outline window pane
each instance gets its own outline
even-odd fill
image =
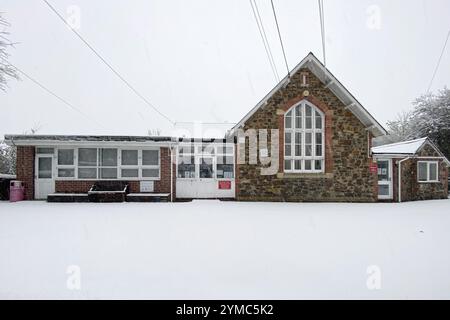
[[[195,178],[195,171],[194,156],[182,156],[178,158],[178,178]]]
[[[96,166],[97,164],[97,149],[95,148],[82,148],[78,149],[78,165],[81,166]]]
[[[102,166],[117,166],[117,149],[107,148],[102,148],[104,149],[100,149],[100,162]]]
[[[285,128],[292,128],[292,110],[288,112],[285,116]]]
[[[305,160],[305,170],[309,170],[313,169],[311,167],[311,160]]]
[[[53,154],[54,152],[54,148],[37,148],[36,153],[39,154]]]
[[[217,148],[218,150],[216,151],[220,154],[233,154],[234,147],[232,146],[218,146]]]
[[[292,161],[290,160],[285,160],[284,165],[284,169],[287,170],[292,170],[292,165],[291,167]]]
[[[138,150],[122,150],[121,153],[121,164],[124,165],[138,165]]]
[[[378,181],[388,181],[389,179],[389,161],[385,160],[379,160],[377,163],[377,167]]]
[[[202,153],[210,154],[214,154],[215,150],[215,145],[211,143],[209,144],[203,144],[202,146],[202,150],[201,148]]]
[[[388,196],[389,194],[389,185],[378,185],[378,195],[381,196]]]
[[[100,171],[100,178],[103,179],[116,179],[117,177],[117,168],[101,168]]]
[[[295,109],[295,128],[299,128],[298,129],[302,128],[302,119],[301,106],[297,106]]]
[[[322,133],[316,133],[315,136],[316,142],[315,155],[318,156],[322,156]]]
[[[315,170],[322,170],[322,162],[324,161],[320,160],[315,160]]]
[[[301,160],[295,160],[294,163],[294,169],[297,170],[301,170]]]
[[[234,164],[234,160],[233,156],[217,156],[217,164],[225,164],[232,165]]]
[[[73,169],[58,169],[58,177],[74,177],[75,175],[75,170]]]
[[[312,110],[311,106],[307,105],[305,105],[305,116],[307,117],[311,117],[312,115]]]
[[[427,179],[427,163],[425,162],[419,162],[418,165],[418,177],[419,181],[426,181]]]
[[[212,158],[201,158],[199,167],[200,166],[199,170],[200,178],[213,178],[213,169]]]
[[[121,172],[121,176],[124,177],[131,177],[129,178],[134,177],[132,178],[137,177],[138,177],[138,169],[122,169]]]
[[[189,153],[193,154],[195,152],[194,145],[188,145],[184,146],[178,148],[178,153],[181,154],[189,154]]]
[[[429,172],[429,177],[430,181],[436,181],[438,176],[437,173],[437,164],[435,163],[430,163],[429,166],[430,174]]]
[[[159,176],[159,169],[142,169],[142,176],[148,178],[158,178]]]
[[[217,178],[221,179],[222,178],[228,178],[226,179],[232,178],[234,177],[233,168],[233,164],[218,164],[217,167]]]
[[[142,153],[142,164],[145,165],[155,165],[155,166],[159,165],[159,151],[157,150],[143,150]]]
[[[312,154],[312,133],[307,132],[306,134],[305,132],[305,156],[311,156]]]
[[[58,165],[73,165],[74,163],[74,150],[72,149],[59,149],[58,152]]]
[[[83,179],[89,178],[88,179],[92,178],[96,179],[97,177],[97,169],[95,168],[79,168],[78,171],[78,178]]]
[[[320,114],[316,111],[315,114],[316,115],[315,118],[315,128],[318,129],[322,129],[322,118]]]
[[[302,134],[297,132],[295,135],[295,156],[301,156],[301,146],[302,140],[301,142],[302,136]]]
[[[52,158],[50,157],[41,157],[39,158],[38,159],[38,178],[43,178],[47,179],[48,178],[52,178]]]
[[[292,135],[289,131],[289,133],[285,133],[285,156],[291,156],[291,141]]]

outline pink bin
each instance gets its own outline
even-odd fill
[[[24,200],[24,189],[25,191],[24,185],[22,181],[20,181],[14,180],[10,182],[10,196],[9,194],[10,202],[12,202],[20,201]]]

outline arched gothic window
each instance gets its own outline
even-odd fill
[[[322,111],[306,100],[303,100],[294,106],[285,113],[284,124],[285,124],[284,143],[284,172],[300,172],[311,173],[324,172],[324,121],[325,117]]]

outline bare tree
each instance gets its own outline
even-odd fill
[[[398,114],[395,120],[387,122],[387,126],[390,137],[391,142],[398,142],[407,140],[412,134],[413,127],[412,124],[412,111],[404,111]]]
[[[9,55],[7,51],[9,47],[13,47],[14,43],[10,42],[8,38],[9,34],[6,30],[10,25],[2,16],[2,14],[0,11],[0,89],[4,91],[6,90],[7,81],[9,77],[10,78],[18,79],[18,75],[16,70],[8,61]]]

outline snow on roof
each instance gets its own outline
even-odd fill
[[[371,148],[373,154],[415,154],[419,149],[425,142],[428,138],[423,138],[412,140],[402,142],[383,145]]]

